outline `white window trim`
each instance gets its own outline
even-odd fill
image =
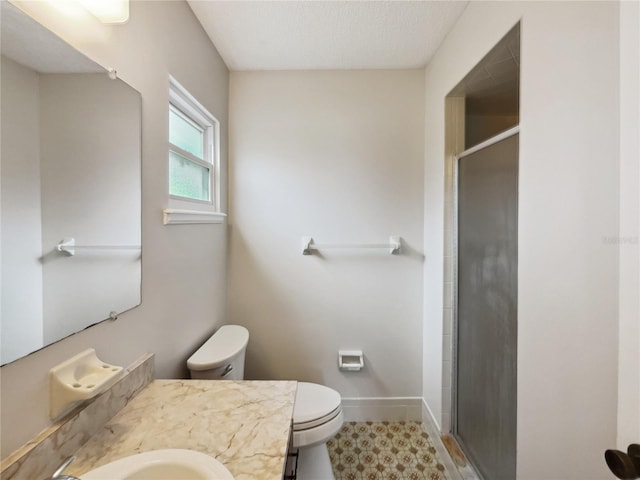
[[[202,201],[168,194],[169,198],[169,208],[163,210],[163,224],[205,223],[223,223],[226,215],[220,212],[221,199],[220,194],[221,187],[220,170],[220,122],[201,104],[173,77],[169,75],[169,103],[202,126],[206,126],[205,131],[205,158],[211,158],[212,162],[203,161],[167,141],[169,148],[195,162],[211,169],[210,201]],[[167,193],[169,187],[167,183]]]
[[[163,209],[163,224],[167,225],[174,224],[221,224],[225,222],[226,214],[217,212],[196,211],[192,210],[168,209]]]

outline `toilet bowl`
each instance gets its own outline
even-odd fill
[[[331,388],[317,384],[299,381],[295,398],[293,418],[293,447],[298,449],[298,480],[333,480],[333,476],[326,446],[326,441],[332,438],[339,430],[344,422],[340,394]],[[188,359],[187,363],[192,379],[233,380],[242,380],[244,376],[244,362],[249,333],[245,327],[234,325],[227,325],[222,327],[213,335]]]

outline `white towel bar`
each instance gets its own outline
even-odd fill
[[[311,255],[313,250],[336,249],[381,249],[383,248],[388,249],[390,254],[399,254],[401,246],[401,236],[389,236],[389,243],[379,244],[370,244],[366,243],[356,244],[315,244],[311,236],[302,236],[301,249],[303,255]]]

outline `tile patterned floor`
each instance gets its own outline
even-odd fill
[[[334,473],[336,480],[450,480],[430,438],[419,422],[346,422],[336,436],[327,443]]]

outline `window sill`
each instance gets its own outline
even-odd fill
[[[163,225],[180,224],[220,224],[224,223],[227,215],[223,213],[215,212],[210,212],[190,210],[164,209],[163,212]]]

